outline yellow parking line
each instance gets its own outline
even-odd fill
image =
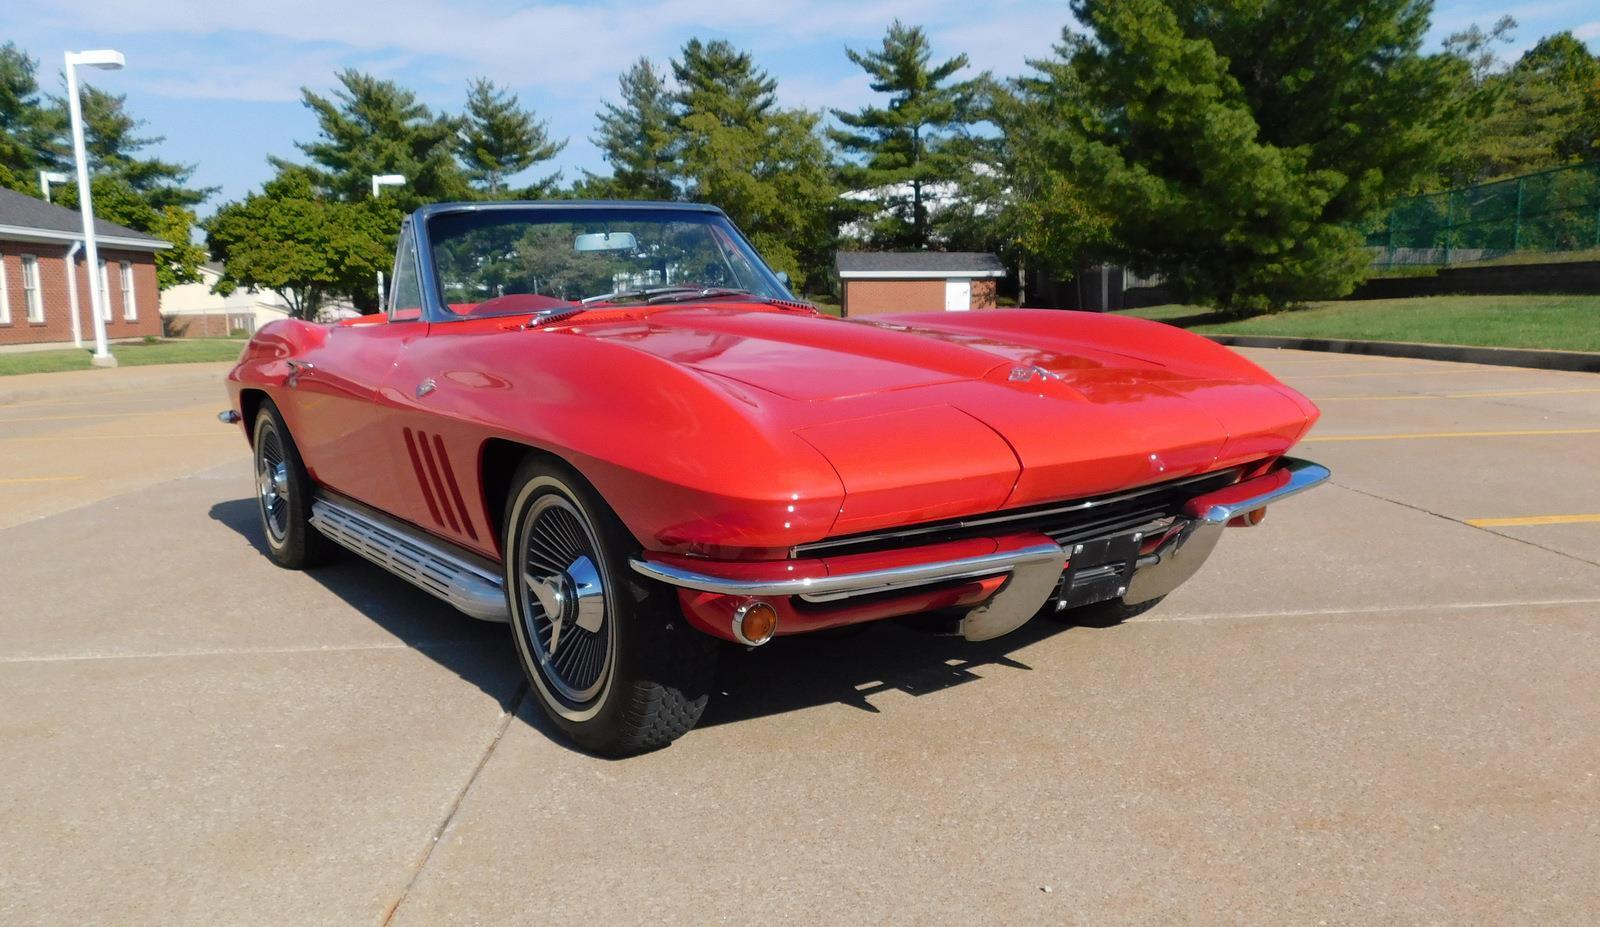
[[[71,481],[82,480],[83,476],[48,476],[44,477],[0,478],[0,485],[26,484],[37,483]]]
[[[1600,428],[1580,428],[1576,429],[1520,430],[1465,432],[1404,433],[1388,434],[1340,435],[1322,435],[1305,438],[1303,443],[1424,439],[1461,438],[1528,436],[1549,436],[1595,434],[1600,434]]]
[[[1470,519],[1464,523],[1476,527],[1507,527],[1586,523],[1600,523],[1600,514],[1574,514],[1572,515],[1558,515]]]
[[[1600,387],[1592,388],[1555,388],[1432,394],[1376,395],[1315,397],[1313,401],[1317,402],[1421,400],[1492,398],[1525,396],[1600,393]]]

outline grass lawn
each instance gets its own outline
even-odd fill
[[[1439,296],[1384,300],[1358,300],[1315,303],[1304,309],[1231,320],[1221,319],[1204,306],[1167,305],[1131,310],[1121,313],[1175,324],[1199,333],[1265,335],[1318,338],[1435,343],[1505,347],[1542,348],[1582,351],[1600,351],[1600,296]]]
[[[230,361],[238,359],[244,340],[216,338],[163,340],[152,343],[112,344],[110,349],[120,366]],[[18,374],[55,372],[90,368],[91,349],[65,349],[44,351],[0,353],[0,376]]]

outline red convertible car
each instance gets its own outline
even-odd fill
[[[220,417],[241,424],[254,454],[261,521],[272,560],[303,569],[346,547],[476,618],[509,621],[516,652],[545,711],[581,747],[615,756],[667,745],[699,720],[723,641],[756,648],[778,637],[915,614],[977,641],[1008,633],[1036,615],[1093,606],[1126,615],[1149,607],[1198,570],[1226,525],[1255,525],[1267,505],[1327,479],[1324,467],[1285,455],[1319,415],[1310,402],[1234,352],[1173,327],[1112,315],[1019,309],[834,319],[795,299],[719,209],[694,204],[586,203],[441,204],[417,210],[402,231],[385,312],[328,325],[286,319],[260,329],[227,379],[232,407]]]

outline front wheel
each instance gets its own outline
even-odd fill
[[[694,726],[706,706],[715,666],[716,642],[689,628],[680,616],[675,596],[632,572],[626,559],[636,546],[616,515],[582,479],[562,466],[531,457],[519,470],[510,488],[502,546],[512,632],[520,661],[545,714],[578,745],[601,755],[626,756],[666,746]]]
[[[254,463],[258,508],[269,557],[279,566],[289,569],[303,569],[325,563],[334,556],[334,545],[310,523],[314,486],[280,412],[269,399],[261,404],[254,427]]]

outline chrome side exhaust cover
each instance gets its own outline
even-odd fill
[[[508,622],[509,614],[501,575],[453,554],[415,532],[370,516],[356,508],[325,498],[313,500],[311,524],[331,540],[442,600],[471,617],[487,621]]]

